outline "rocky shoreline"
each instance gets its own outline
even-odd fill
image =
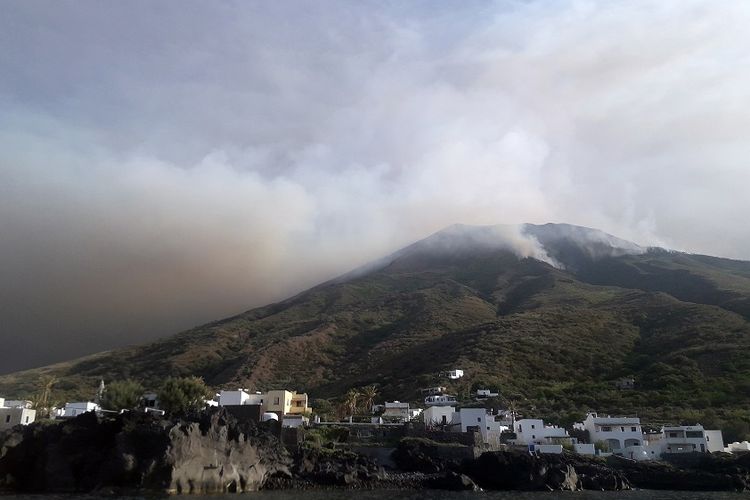
[[[221,493],[253,491],[263,489],[407,489],[563,491],[648,489],[736,491],[750,490],[750,456],[736,458],[705,456],[692,468],[681,468],[661,462],[640,463],[619,459],[604,460],[571,454],[538,456],[514,451],[488,451],[473,459],[458,461],[441,454],[440,448],[423,439],[402,439],[392,457],[397,468],[386,469],[370,458],[342,449],[301,447],[290,454],[269,429],[262,424],[240,423],[222,410],[186,420],[169,421],[138,414],[101,418],[89,413],[68,421],[19,427],[0,435],[0,491],[34,493],[95,492],[102,495],[130,492],[191,493]]]

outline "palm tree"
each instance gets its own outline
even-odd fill
[[[33,407],[39,412],[40,416],[49,416],[50,398],[53,386],[58,382],[57,376],[49,375],[42,375],[39,380],[39,390],[33,402]]]
[[[350,415],[353,416],[357,412],[359,395],[358,391],[354,389],[350,389],[346,394],[344,400],[344,405],[347,409]]]
[[[372,407],[375,405],[375,400],[379,394],[377,387],[373,384],[365,387],[361,389],[359,394],[362,399],[365,411],[372,411]]]

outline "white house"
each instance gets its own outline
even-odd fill
[[[384,406],[384,410],[382,416],[385,417],[395,418],[396,419],[405,422],[409,421],[410,417],[409,404],[405,402],[394,401],[392,402],[386,402]]]
[[[461,432],[467,432],[471,430],[478,430],[482,436],[483,442],[493,444],[499,444],[500,436],[503,432],[509,430],[502,416],[493,414],[485,408],[461,408],[458,413],[458,418],[460,422]]]
[[[92,411],[97,411],[101,408],[99,405],[93,402],[73,402],[71,403],[66,403],[63,411],[61,416],[64,418],[70,418],[75,417],[81,414]]]
[[[724,451],[724,445],[721,431],[706,431],[701,424],[693,426],[672,426],[662,428],[662,439],[657,442],[662,454],[690,453],[697,452],[707,452]]]
[[[464,371],[460,369],[455,369],[447,372],[447,377],[450,379],[454,380],[462,378],[464,375]]]
[[[643,433],[639,418],[635,417],[624,417],[598,416],[597,413],[589,412],[584,422],[575,425],[576,428],[588,431],[591,443],[602,442],[606,443],[612,452],[622,454],[629,447],[643,447]]]
[[[0,407],[0,431],[2,431],[13,427],[17,425],[27,425],[34,422],[36,414],[36,410],[23,407]]]
[[[458,414],[456,411],[454,406],[430,406],[424,410],[422,414],[425,425],[429,427],[450,425],[458,421]]]
[[[573,442],[573,438],[569,435],[566,429],[560,427],[544,424],[543,420],[539,419],[521,419],[514,422],[514,431],[516,435],[515,443],[520,444],[529,445],[533,444],[538,445],[556,445],[565,442],[569,443]]]

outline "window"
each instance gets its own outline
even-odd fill
[[[535,429],[535,425],[533,423],[531,426],[532,429]]]
[[[477,417],[477,422],[481,422],[481,418],[479,417]]]
[[[601,428],[602,432],[611,432],[611,427],[607,426],[604,426]]]
[[[686,431],[686,437],[689,438],[703,438],[703,432],[701,431]]]
[[[532,435],[532,439],[535,439],[535,435]]]
[[[274,400],[274,404],[277,405],[278,405],[280,400],[279,399],[277,396]]]
[[[637,432],[637,428],[635,427],[631,427],[631,432]]]
[[[676,438],[678,437],[676,432],[670,432],[669,435],[670,438]]]
[[[621,428],[621,432],[625,432],[625,429],[623,425]]]
[[[11,415],[6,415],[6,420],[5,418],[6,423],[9,423],[11,418]]]
[[[519,430],[517,431],[522,433],[523,432],[522,427],[519,423],[518,429]]]
[[[25,423],[27,423],[28,425],[29,421],[29,416],[26,416],[25,419]]]

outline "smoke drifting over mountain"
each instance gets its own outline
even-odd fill
[[[436,4],[432,2],[221,3],[180,2],[52,2],[6,1],[0,21],[0,323],[6,371],[151,338],[281,298],[384,255],[454,223],[481,224],[562,221],[598,228],[644,245],[656,245],[739,258],[750,258],[750,234],[746,226],[750,116],[750,3],[730,1],[602,2],[585,1]]]

